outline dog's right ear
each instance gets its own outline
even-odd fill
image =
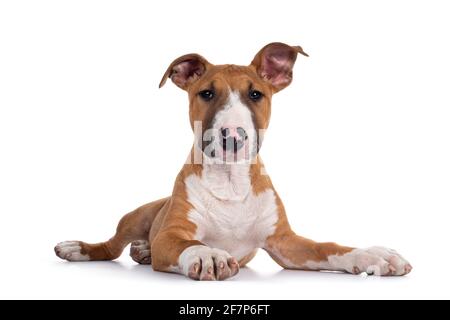
[[[178,58],[171,63],[164,75],[159,85],[160,89],[164,85],[168,78],[169,78],[179,87],[184,90],[188,89],[190,85],[200,78],[207,70],[211,65],[206,59],[201,56],[197,54],[188,54]]]

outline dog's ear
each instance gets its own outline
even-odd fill
[[[188,54],[178,58],[171,63],[164,75],[159,85],[160,89],[164,85],[167,79],[169,78],[179,87],[184,90],[188,89],[190,85],[201,77],[211,65],[206,59],[201,56],[197,54]]]
[[[290,46],[283,43],[277,43],[271,43],[262,48],[255,56],[251,64],[262,79],[270,84],[275,92],[277,92],[288,86],[292,80],[293,67],[298,53],[308,56],[300,46]]]

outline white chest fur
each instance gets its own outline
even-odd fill
[[[278,217],[275,195],[271,187],[256,196],[251,189],[248,166],[240,165],[208,165],[204,167],[202,177],[193,174],[185,179],[188,200],[194,208],[189,212],[189,220],[196,224],[197,228],[195,238],[208,246],[221,249],[226,251],[239,260],[249,254],[256,248],[262,247],[267,237],[273,234]]]

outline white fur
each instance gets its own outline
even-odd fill
[[[249,166],[244,164],[205,164],[203,167],[202,177],[203,185],[207,187],[209,192],[215,197],[224,201],[244,201],[250,192],[251,184],[249,173]]]
[[[394,274],[399,275],[406,273],[405,268],[409,263],[394,250],[382,247],[369,247],[371,248],[359,249],[355,249],[350,252],[343,255],[332,255],[328,257],[327,261],[318,262],[310,261],[306,262],[302,267],[314,270],[329,270],[344,271],[352,273],[355,267],[361,272],[366,272],[370,274],[381,275],[386,275],[392,270]]]
[[[265,241],[275,230],[275,225],[278,220],[278,210],[274,193],[272,189],[268,189],[256,196],[251,189],[248,165],[232,164],[234,165],[204,165],[202,177],[192,174],[185,181],[188,200],[193,207],[188,216],[189,220],[197,226],[195,238],[208,246],[224,250],[239,260],[254,251],[254,249],[262,247]]]
[[[81,247],[79,242],[77,241],[64,241],[66,242],[59,243],[56,247],[57,253],[60,258],[70,261],[89,261],[90,259],[89,255],[85,254],[81,254]]]
[[[224,124],[237,127],[242,127],[245,129],[249,129],[254,127],[250,110],[242,101],[238,92],[230,91],[228,99],[226,104],[223,109],[218,112],[215,117],[213,127],[219,130]]]

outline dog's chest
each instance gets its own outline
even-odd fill
[[[278,220],[278,211],[274,191],[270,188],[256,195],[250,190],[243,199],[225,200],[217,197],[217,190],[211,193],[211,186],[199,177],[195,175],[191,175],[186,180],[186,188],[188,196],[188,200],[194,208],[189,213],[189,220],[197,226],[195,238],[208,246],[225,250],[238,259],[240,259],[251,253],[254,249],[262,247],[265,241],[275,230],[275,225]],[[227,181],[222,181],[223,186],[226,188]]]

